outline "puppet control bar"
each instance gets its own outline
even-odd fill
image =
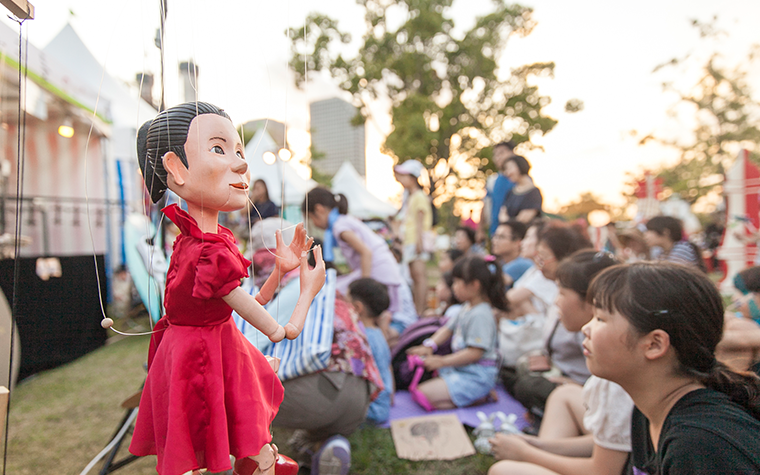
[[[34,19],[34,6],[26,0],[0,0],[0,4],[4,6],[14,15],[21,20]]]

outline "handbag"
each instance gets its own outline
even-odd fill
[[[517,366],[518,361],[521,356],[543,348],[544,344],[542,337],[545,318],[540,314],[529,314],[516,320],[510,320],[503,317],[499,322],[499,352],[501,356],[502,366],[513,367]]]

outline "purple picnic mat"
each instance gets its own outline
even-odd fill
[[[497,385],[498,402],[448,410],[428,412],[413,401],[408,391],[403,390],[395,392],[394,399],[395,403],[390,409],[390,420],[379,427],[390,428],[390,421],[394,420],[433,414],[455,414],[463,424],[472,427],[477,427],[481,422],[476,413],[481,411],[488,415],[497,411],[501,411],[508,415],[513,413],[517,415],[516,426],[521,429],[528,425],[524,418],[525,408],[505,391],[502,386]]]

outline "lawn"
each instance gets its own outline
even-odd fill
[[[45,473],[78,475],[91,459],[108,443],[124,413],[120,406],[122,401],[139,389],[145,376],[143,365],[146,359],[149,337],[141,336],[120,339],[65,366],[39,374],[20,383],[12,395],[9,422],[7,473],[15,475],[35,475]],[[473,474],[484,474],[493,461],[490,456],[477,455],[450,462],[411,462],[397,458],[390,433],[387,429],[366,428],[358,431],[350,438],[353,454],[352,474]],[[119,474],[154,474],[155,457],[145,457],[115,472]],[[285,455],[291,451],[287,444],[290,431],[274,428],[274,439]],[[89,473],[96,474],[101,469],[99,465]]]

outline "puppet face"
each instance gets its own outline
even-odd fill
[[[188,163],[187,169],[182,165],[172,168],[167,167],[175,183],[172,190],[189,203],[204,209],[220,211],[234,211],[246,206],[250,177],[243,153],[243,145],[230,120],[215,114],[203,114],[196,117],[191,123],[184,148]]]

